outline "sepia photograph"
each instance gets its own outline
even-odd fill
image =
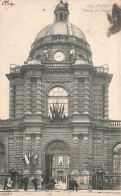
[[[0,0],[0,24],[1,28],[0,33],[0,195],[33,195],[57,195],[61,196],[76,195],[89,196],[98,195],[117,195],[121,194],[121,0],[36,0]]]

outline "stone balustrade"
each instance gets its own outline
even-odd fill
[[[6,120],[0,120],[0,127],[9,127],[9,120],[8,119]]]
[[[47,63],[49,64],[45,64],[45,68],[70,68],[70,66],[71,65],[62,63],[58,64],[54,63],[51,64]]]
[[[109,125],[115,127],[121,127],[121,120],[109,120]]]
[[[11,64],[10,67],[10,73],[20,73],[21,66],[19,65]]]

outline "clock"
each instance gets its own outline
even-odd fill
[[[65,56],[63,52],[58,51],[58,53],[57,51],[54,55],[54,60],[60,62],[64,60],[65,58]]]

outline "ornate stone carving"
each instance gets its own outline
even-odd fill
[[[68,82],[72,82],[73,80],[73,78],[69,78],[61,77],[63,78],[57,77],[46,77],[41,80],[44,82],[61,82],[59,81]]]
[[[35,76],[33,77],[37,76],[35,77],[39,76],[40,78],[41,74],[41,71],[34,69],[29,70],[27,72],[27,76],[30,76],[32,77]]]
[[[55,141],[54,141],[48,144],[46,151],[48,152],[49,151],[53,151],[57,150],[62,151],[68,151],[69,149],[67,145],[67,144],[62,141],[57,140]]]

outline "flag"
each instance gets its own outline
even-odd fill
[[[39,154],[35,153],[34,158],[34,164],[37,164],[37,161],[38,155]]]
[[[38,156],[35,152],[34,159],[37,159]]]
[[[30,162],[26,154],[24,156],[26,164],[28,165]]]

